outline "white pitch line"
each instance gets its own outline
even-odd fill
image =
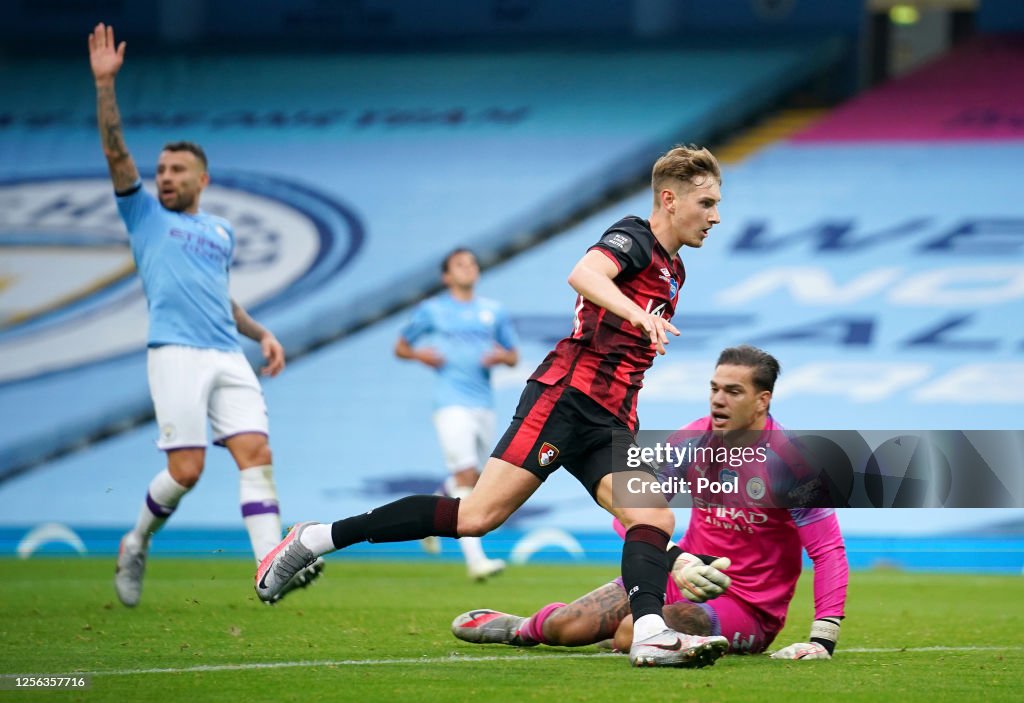
[[[74,672],[75,676],[118,676],[168,673],[173,674],[293,668],[372,666],[387,665],[410,665],[489,662],[524,662],[557,659],[591,659],[618,658],[624,655],[603,652],[579,653],[560,652],[547,654],[492,656],[470,656],[458,655],[439,657],[419,657],[411,658],[299,661],[212,665],[200,665],[191,667],[134,669],[81,672]],[[839,653],[876,653],[883,654],[946,652],[987,652],[1024,650],[1023,646],[939,646],[892,648],[840,648]]]
[[[847,652],[854,653],[890,653],[913,652],[971,652],[1020,650],[1024,648],[1020,646],[1006,645],[1008,646],[964,646],[960,647],[948,646],[937,646],[894,648],[850,648],[840,647],[839,651],[843,653]]]
[[[522,662],[543,659],[588,658],[606,658],[622,656],[612,653],[598,653],[556,653],[525,656],[460,656],[400,658],[389,659],[344,660],[299,661],[214,665],[203,665],[181,668],[159,668],[128,670],[117,670],[86,672],[76,672],[76,675],[99,676],[112,676],[161,673],[190,673],[307,667],[336,667],[390,665],[397,664],[409,665],[424,664],[467,663],[499,661],[504,662]]]

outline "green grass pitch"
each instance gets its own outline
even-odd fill
[[[0,674],[91,674],[91,688],[77,691],[0,691],[1,700],[174,701],[483,701],[752,701],[1019,700],[1024,696],[1024,583],[1020,577],[916,574],[887,571],[853,572],[838,656],[831,662],[778,662],[763,656],[729,656],[703,670],[630,669],[626,657],[599,652],[596,648],[515,648],[464,644],[451,636],[448,625],[457,613],[480,606],[527,614],[551,600],[569,600],[616,576],[614,566],[533,565],[513,568],[486,585],[467,582],[460,564],[427,562],[385,563],[330,558],[322,581],[273,608],[259,604],[252,589],[253,565],[232,559],[151,559],[141,605],[132,611],[118,604],[112,589],[113,559],[38,558],[27,561],[0,560],[4,583],[0,606]],[[811,618],[811,578],[805,573],[778,646],[805,639]]]

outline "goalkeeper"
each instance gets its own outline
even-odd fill
[[[771,655],[778,659],[830,659],[834,651],[844,610],[848,572],[845,549],[834,510],[827,508],[796,509],[757,507],[759,502],[770,504],[778,484],[765,464],[739,468],[740,488],[749,498],[716,505],[695,496],[688,529],[682,540],[665,554],[672,568],[667,584],[664,614],[668,626],[681,633],[703,636],[722,635],[729,639],[731,653],[757,653],[766,651],[783,627],[801,569],[802,550],[806,550],[813,563],[815,618],[806,641],[785,646]],[[615,648],[627,651],[632,637],[632,618],[620,578],[568,603],[550,603],[527,618],[485,609],[470,611],[457,617],[451,627],[456,638],[471,642],[532,646],[540,643],[559,646],[583,646],[614,638]],[[743,345],[722,351],[711,382],[710,415],[686,426],[679,434],[701,432],[721,436],[749,431],[782,431],[769,413],[772,391],[781,367],[771,354]],[[730,467],[690,465],[687,470],[714,479],[716,472]],[[759,434],[762,442],[770,435]]]

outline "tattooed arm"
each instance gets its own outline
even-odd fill
[[[115,77],[123,63],[126,44],[115,45],[113,28],[100,23],[89,36],[90,63],[94,76],[97,94],[97,119],[101,141],[116,193],[127,191],[139,180],[139,173],[125,143],[114,89]]]

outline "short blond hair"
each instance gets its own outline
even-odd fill
[[[653,166],[651,183],[656,206],[660,203],[659,193],[671,180],[700,186],[707,177],[714,177],[721,186],[722,180],[720,166],[715,156],[708,149],[692,145],[677,145],[660,157]]]

